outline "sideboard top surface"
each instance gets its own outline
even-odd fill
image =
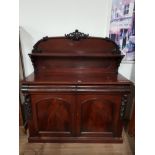
[[[64,74],[53,74],[53,76],[49,75],[49,78],[48,75],[44,76],[35,76],[34,72],[33,74],[32,72],[26,79],[21,82],[24,84],[58,84],[73,84],[71,85],[81,84],[79,85],[85,84],[83,85],[88,84],[92,85],[95,84],[130,84],[131,82],[123,76],[120,74],[119,74],[116,76],[105,74],[100,74],[96,75],[90,74],[70,74],[69,76]]]

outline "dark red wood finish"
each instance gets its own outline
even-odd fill
[[[78,41],[71,40],[64,37],[58,37],[56,38],[46,38],[39,41],[35,46],[30,56],[35,70],[33,74],[32,74],[22,81],[22,90],[25,97],[25,102],[27,109],[27,115],[29,130],[29,142],[122,142],[122,121],[129,116],[124,112],[128,110],[126,107],[130,107],[130,103],[132,83],[119,74],[117,73],[120,62],[123,57],[114,43],[106,39],[100,38],[92,38],[82,39]]]

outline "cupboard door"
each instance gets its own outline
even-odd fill
[[[74,134],[74,120],[75,110],[74,95],[70,94],[35,94],[33,95],[32,96],[32,109],[33,119],[30,124],[31,127],[31,123],[32,124],[37,133],[37,136],[59,137],[60,136],[73,136]],[[35,123],[35,127],[34,125]]]
[[[122,127],[120,117],[120,113],[119,115],[120,110],[121,96],[119,95],[109,94],[101,94],[95,95],[97,94],[91,95],[93,94],[88,95],[84,94],[80,94],[79,96],[78,94],[77,117],[77,132],[78,136],[92,136],[97,137],[95,136],[107,137],[111,136],[120,137],[121,135]]]

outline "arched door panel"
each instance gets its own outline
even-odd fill
[[[120,119],[119,115],[120,101],[121,97],[117,95],[113,95],[113,97],[110,96],[112,95],[104,94],[97,94],[91,95],[83,94],[79,94],[78,97],[78,112],[77,116],[78,128],[78,135],[81,136],[95,136],[93,137],[100,136],[115,136],[116,133],[118,128],[117,125],[120,125]]]
[[[53,137],[62,136],[72,136],[74,131],[74,122],[75,108],[74,99],[73,95],[69,95],[63,94],[65,95],[55,94],[45,95],[47,94],[43,95],[33,95],[33,99],[34,101],[32,107],[34,116],[33,117],[35,121],[36,119],[35,125],[36,123],[36,128],[38,131],[38,135],[43,136],[55,136]],[[35,102],[35,98],[37,99]]]

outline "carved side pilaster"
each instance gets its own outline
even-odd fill
[[[24,94],[25,101],[24,102],[24,106],[25,116],[26,120],[30,120],[32,115],[31,105],[30,101],[31,103],[30,95],[28,94]]]
[[[128,102],[128,96],[126,93],[124,96],[123,94],[121,101],[120,114],[121,119],[124,119],[125,118],[125,114]]]

